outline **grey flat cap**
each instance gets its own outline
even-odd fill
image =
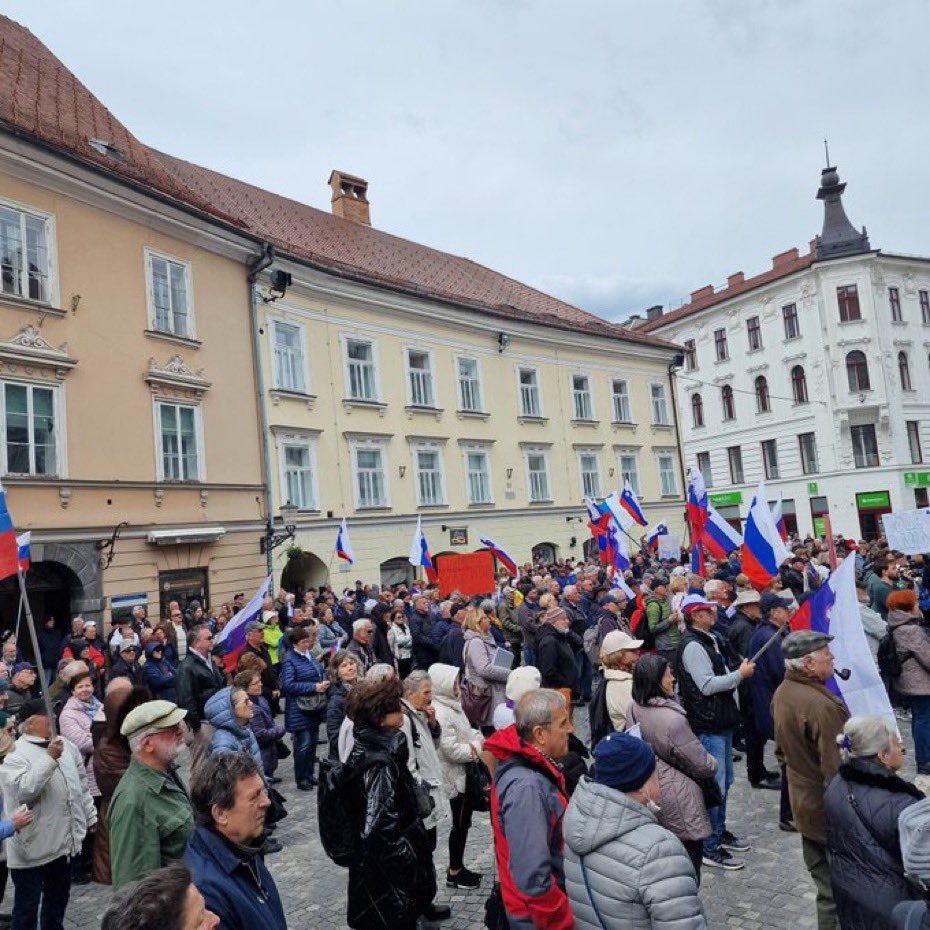
[[[782,653],[784,658],[789,659],[801,658],[819,650],[828,645],[835,638],[828,634],[807,630],[801,630],[790,633],[785,639],[782,645]]]

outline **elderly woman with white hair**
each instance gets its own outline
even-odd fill
[[[903,764],[903,747],[893,719],[876,716],[854,716],[847,721],[842,734],[838,738],[842,762],[839,771],[826,789],[824,802],[833,894],[839,922],[844,930],[892,930],[892,910],[900,902],[912,896],[899,853],[898,818],[902,811],[924,797],[919,790],[896,774]]]

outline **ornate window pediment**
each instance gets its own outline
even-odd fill
[[[203,377],[203,369],[193,370],[187,367],[180,355],[174,355],[161,367],[153,357],[149,359],[145,380],[149,385],[153,395],[164,397],[199,401],[212,384]]]
[[[38,376],[61,381],[77,363],[77,359],[70,356],[66,342],[56,348],[47,342],[38,329],[31,324],[27,324],[11,339],[0,342],[0,373],[7,375],[34,377]]]

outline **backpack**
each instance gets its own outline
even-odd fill
[[[592,750],[603,737],[614,731],[613,725],[607,707],[607,686],[609,681],[605,678],[601,678],[594,690],[588,709],[590,733],[590,745]]]
[[[644,651],[655,650],[655,636],[649,627],[647,612],[642,608],[637,608],[632,614],[630,620],[630,624],[635,639],[642,640],[644,644],[640,648]]]
[[[597,624],[585,630],[582,640],[584,653],[595,669],[600,665],[600,648],[599,625]]]
[[[325,853],[336,865],[347,867],[359,859],[360,836],[354,827],[347,803],[349,787],[353,781],[374,765],[383,762],[394,767],[394,760],[386,753],[373,753],[366,756],[357,767],[351,769],[337,760],[322,758],[319,763],[318,810],[319,837]]]
[[[896,700],[897,696],[896,679],[901,675],[903,663],[897,652],[893,635],[893,631],[889,629],[879,642],[877,653],[877,660],[880,676],[892,702]],[[909,654],[904,658],[910,658]]]

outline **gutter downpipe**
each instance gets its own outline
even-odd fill
[[[261,298],[257,280],[259,274],[273,264],[275,257],[274,247],[268,243],[262,243],[262,253],[251,260],[248,265],[247,279],[249,287],[250,323],[252,339],[252,348],[260,438],[260,444],[264,485],[265,535],[264,545],[267,574],[273,574],[273,553],[271,542],[274,532],[272,497],[271,462],[264,384],[258,321],[258,305]]]
[[[686,498],[687,488],[687,477],[681,439],[679,417],[679,409],[677,399],[677,382],[676,371],[680,367],[679,356],[677,354],[667,369],[673,408],[676,441],[683,488],[683,494]],[[686,529],[689,529],[686,500],[682,499],[685,506],[684,514],[685,514],[684,522]],[[690,547],[690,532],[689,534],[689,549]]]

